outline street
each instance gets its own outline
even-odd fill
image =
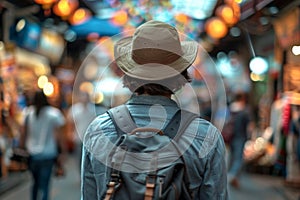
[[[283,178],[274,176],[257,174],[248,173],[244,172],[241,178],[240,188],[236,189],[228,186],[229,195],[231,200],[251,200],[255,199],[264,200],[300,200],[300,189],[294,189],[283,186]],[[68,169],[66,176],[62,178],[53,178],[51,188],[51,200],[80,200],[80,181],[79,174],[76,162],[73,157],[69,157],[65,167]],[[12,189],[0,195],[0,200],[30,200],[30,191],[31,183],[29,174],[26,174],[28,181],[25,181],[20,184]]]

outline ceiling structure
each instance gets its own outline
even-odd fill
[[[218,44],[214,46],[213,50],[209,52],[213,56],[217,56],[218,52],[223,51],[228,52],[232,50],[237,50],[239,44],[244,44],[249,45],[249,38],[256,38],[273,31],[273,20],[277,19],[279,16],[294,7],[300,6],[300,0],[288,0],[284,1],[280,0],[248,0],[242,4],[241,9],[241,17],[240,22],[235,26],[240,30],[240,34],[238,37],[234,37],[232,33],[227,34],[226,36],[218,41]],[[272,32],[270,35],[274,35]]]
[[[184,1],[178,0],[154,0],[150,1],[134,0],[130,1],[122,0],[78,0],[80,7],[86,8],[90,10],[95,19],[108,19],[112,17],[117,10],[124,9],[132,9],[134,8],[139,15],[147,17],[149,14],[154,19],[165,21],[171,20],[174,16],[175,13],[184,13],[189,16],[195,19],[200,20],[204,20],[212,15],[218,0],[214,0],[198,1],[195,4],[195,0],[188,0]],[[17,12],[22,12],[27,18],[31,17],[31,19],[42,23],[46,22],[47,24],[51,18],[53,25],[59,25],[59,23],[63,23],[66,20],[63,20],[52,12],[45,14],[44,10],[32,0],[0,0],[2,7],[7,8],[13,8]],[[92,25],[84,28],[93,30],[94,26]],[[18,16],[22,17],[22,15],[16,13]]]
[[[116,12],[124,8],[131,12],[133,9],[136,16],[132,17],[130,22],[132,26],[136,26],[151,18],[163,21],[173,21],[175,13],[184,13],[194,20],[195,23],[188,24],[188,29],[192,30],[190,36],[200,39],[203,35],[203,28],[205,20],[213,16],[216,7],[224,2],[223,0],[207,0],[203,1],[189,0],[181,1],[183,0],[134,0],[130,1],[126,0],[78,0],[78,6],[89,9],[94,17],[79,25],[72,25],[65,20],[51,12],[45,13],[41,6],[36,4],[33,0],[0,0],[0,11],[11,10],[16,20],[24,17],[39,24],[44,27],[53,29],[67,37],[70,32],[75,32],[77,38],[69,41],[70,44],[79,41],[82,46],[82,39],[86,39],[90,33],[96,33],[100,36],[111,36],[117,34],[122,31],[122,26],[117,26],[111,23],[110,20]],[[262,17],[272,18],[280,11],[292,4],[299,5],[299,0],[292,1],[272,0],[241,0],[241,20],[239,24],[241,26],[249,24],[249,28],[254,27],[253,35],[260,32],[256,30],[260,30],[262,34],[269,29],[270,23],[261,23]],[[237,42],[244,39],[241,37],[234,37],[230,33],[218,42],[214,44],[213,54],[220,50],[226,48],[231,45],[233,41]],[[1,12],[2,17],[6,12]],[[6,27],[1,24],[1,27]]]

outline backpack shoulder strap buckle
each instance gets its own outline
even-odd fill
[[[117,132],[125,133],[126,134],[131,132],[133,132],[131,131],[138,127],[137,126],[133,120],[126,105],[122,105],[115,107],[107,111],[117,130]]]

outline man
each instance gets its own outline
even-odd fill
[[[191,41],[186,41],[180,42],[177,30],[173,27],[165,23],[157,21],[149,21],[137,28],[133,37],[124,38],[118,41],[115,46],[115,58],[118,66],[125,74],[123,81],[124,86],[129,88],[134,94],[125,105],[128,109],[133,119],[138,127],[152,127],[161,130],[164,125],[169,123],[175,112],[180,109],[178,104],[170,98],[190,80],[188,76],[187,68],[192,65],[197,55],[198,43]],[[225,146],[221,135],[217,129],[209,122],[197,117],[188,127],[183,135],[179,140],[179,146],[184,153],[184,157],[187,162],[187,170],[190,177],[190,181],[187,187],[192,191],[194,199],[227,199],[226,181],[225,152]],[[107,112],[95,119],[90,125],[84,137],[84,149],[82,160],[82,192],[81,199],[104,199],[107,188],[106,185],[110,175],[106,173],[106,165],[110,149],[113,149],[114,144],[119,137],[115,127]],[[134,165],[139,163],[131,163]]]

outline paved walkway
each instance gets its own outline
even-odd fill
[[[244,173],[241,178],[240,185],[239,189],[236,189],[230,186],[229,187],[230,200],[300,200],[300,189],[288,188],[283,185],[283,177],[278,177],[267,175],[254,174]]]
[[[274,176],[245,173],[241,178],[240,189],[235,189],[229,186],[229,190],[230,200],[300,200],[300,190],[289,188],[283,186],[283,178]],[[68,170],[66,177],[62,178],[53,178],[52,184],[51,195],[51,200],[80,200],[80,182],[77,162],[72,158],[69,158],[66,166]],[[18,184],[12,189],[2,194],[0,192],[0,199],[3,200],[30,200],[30,194],[31,180],[29,174],[23,173],[22,181]]]
[[[66,166],[67,172],[65,177],[59,178],[53,178],[51,184],[51,200],[80,200],[80,179],[78,167],[78,164],[73,157],[69,157],[67,161]],[[30,200],[30,190],[32,183],[31,179],[30,174],[25,172],[21,175],[24,177],[18,184],[15,180],[11,180],[11,186],[15,186],[9,191],[4,191],[4,193],[0,194],[0,200],[20,200],[18,199],[26,200]]]

